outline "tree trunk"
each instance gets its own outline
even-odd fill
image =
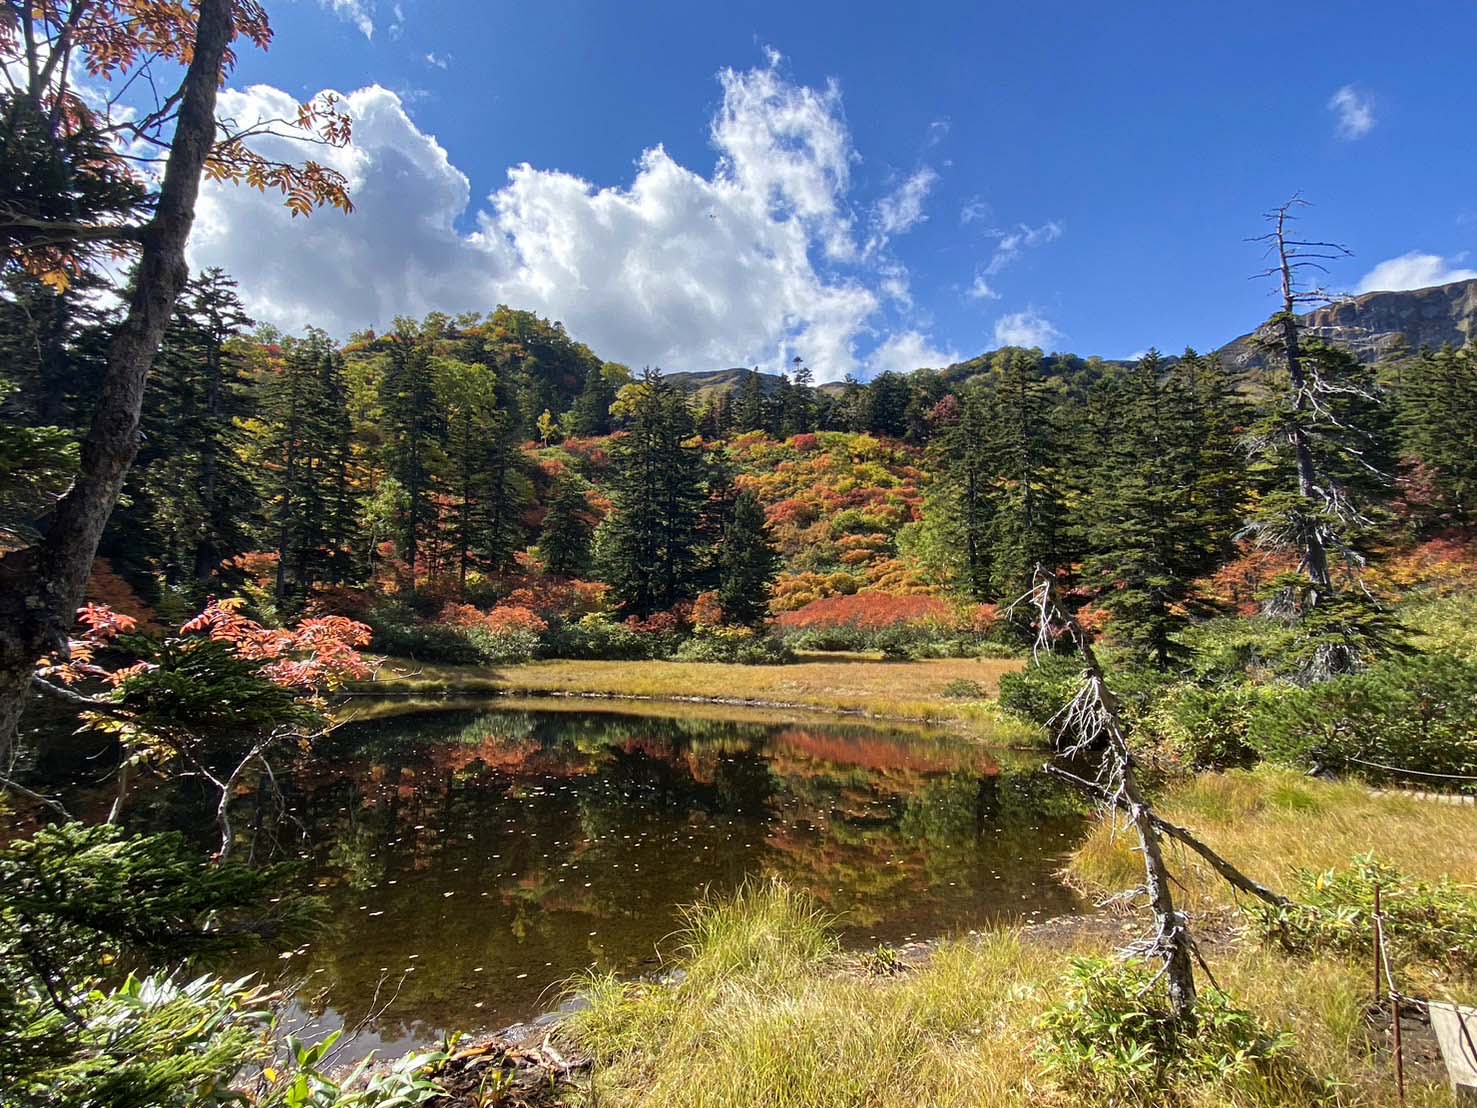
[[[1279,217],[1276,231],[1283,300],[1283,310],[1280,324],[1282,339],[1294,400],[1294,410],[1299,418],[1308,409],[1307,382],[1302,366],[1296,313],[1296,290],[1285,234],[1285,212]],[[1326,549],[1316,527],[1311,526],[1306,530],[1303,554],[1303,567],[1314,587],[1314,603],[1333,590]],[[1295,421],[1292,434],[1300,493],[1309,506],[1315,501],[1317,481],[1316,468],[1309,443],[1300,422]]]
[[[225,52],[234,34],[231,0],[200,0],[195,46],[183,81],[177,123],[154,215],[143,234],[137,272],[127,314],[113,339],[92,425],[82,445],[79,477],[56,507],[51,524],[39,544],[0,556],[0,763],[8,760],[27,693],[28,677],[39,656],[65,650],[69,630],[85,589],[100,538],[139,446],[139,427],[146,380],[188,272],[184,252],[193,221],[202,171],[215,139],[215,106]]]

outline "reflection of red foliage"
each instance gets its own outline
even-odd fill
[[[930,623],[951,627],[957,623],[956,613],[947,602],[935,596],[923,595],[899,596],[868,592],[844,596],[835,596],[810,602],[798,610],[782,613],[777,620],[780,626],[793,629],[854,627],[865,630],[880,630],[911,624]]]
[[[784,730],[774,740],[774,748],[790,755],[836,766],[863,767],[874,771],[951,772],[967,770],[985,775],[998,774],[1000,767],[986,752],[966,747],[961,744],[935,744],[890,739],[874,735],[844,735],[831,732],[818,732],[796,727]]]

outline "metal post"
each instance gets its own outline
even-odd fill
[[[1393,1028],[1393,1045],[1394,1049],[1398,1099],[1401,1104],[1405,1104],[1405,1083],[1403,1063],[1403,1050],[1400,1020],[1401,1012],[1399,995],[1392,989],[1390,995],[1392,1004]]]

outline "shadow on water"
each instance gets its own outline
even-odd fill
[[[840,920],[847,943],[866,946],[1075,911],[1080,904],[1054,875],[1085,826],[1077,803],[1035,770],[1039,760],[944,737],[923,737],[858,725],[734,722],[627,715],[616,711],[537,711],[484,709],[435,712],[346,725],[311,756],[278,770],[278,795],[263,781],[247,781],[234,802],[240,852],[261,861],[300,857],[307,887],[327,900],[333,925],[304,948],[228,966],[304,982],[292,1020],[309,1033],[364,1023],[355,1051],[426,1044],[447,1029],[480,1030],[529,1017],[550,1004],[549,985],[591,966],[631,975],[652,971],[683,905],[757,875],[776,875],[811,890]],[[130,821],[137,828],[184,830],[208,849],[215,833],[205,796],[184,781],[137,792]]]

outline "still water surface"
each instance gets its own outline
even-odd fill
[[[234,812],[243,856],[305,859],[307,884],[327,900],[333,927],[301,950],[230,965],[305,982],[293,1020],[309,1033],[363,1025],[352,1052],[428,1045],[447,1029],[481,1030],[528,1018],[555,1003],[555,983],[590,967],[627,974],[652,973],[685,904],[758,875],[776,875],[813,891],[841,920],[845,942],[860,947],[1075,911],[1080,905],[1054,874],[1084,829],[1079,808],[1035,769],[1039,761],[946,736],[831,723],[740,723],[587,711],[488,709],[429,712],[343,726],[319,755],[279,774],[280,801],[263,786],[244,789]],[[134,826],[181,828],[208,844],[213,833],[205,800],[185,784],[136,794]]]

